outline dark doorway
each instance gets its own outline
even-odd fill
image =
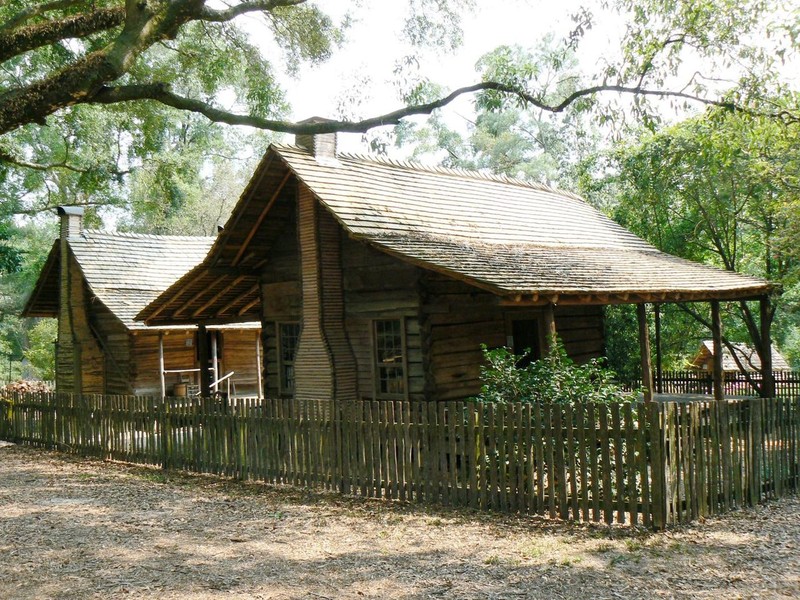
[[[517,363],[517,367],[525,367],[533,361],[541,358],[540,338],[539,323],[538,319],[521,319],[512,321],[513,351],[516,355],[521,355],[527,353],[526,357]]]

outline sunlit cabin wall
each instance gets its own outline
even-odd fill
[[[538,320],[540,324],[539,348],[545,347],[542,308],[511,308],[501,306],[498,296],[445,276],[428,272],[422,280],[423,299],[422,308],[422,333],[429,385],[428,396],[439,401],[474,396],[480,392],[480,367],[483,363],[481,343],[491,348],[508,345],[511,340],[511,322],[516,319]],[[559,307],[555,309],[556,329],[569,355],[579,363],[603,355],[603,327],[602,306]]]
[[[131,333],[116,316],[114,316],[106,306],[98,301],[91,302],[90,319],[91,328],[102,349],[104,356],[104,366],[105,394],[133,394],[131,374],[132,370],[131,359]]]
[[[134,357],[131,368],[133,394],[159,396],[161,392],[159,349],[159,332],[138,330],[131,335],[131,352]],[[164,370],[187,370],[197,368],[196,332],[192,330],[167,330],[163,336],[164,352]],[[165,390],[168,395],[172,393],[174,385],[189,379],[188,383],[197,383],[197,374],[190,372],[184,373],[168,373],[165,378]]]
[[[89,318],[90,302],[90,294],[85,285],[79,266],[69,250],[68,244],[62,237],[61,257],[59,319],[56,364],[56,379],[57,391],[65,393],[95,393],[100,394],[105,392],[104,379],[105,364],[103,354],[91,330]]]
[[[235,372],[231,378],[235,387],[236,395],[258,396],[258,370],[256,344],[259,332],[252,329],[248,330],[226,329],[219,330],[221,340],[222,356],[219,368],[220,378],[228,373]],[[220,391],[227,391],[227,384],[223,382],[220,386]]]

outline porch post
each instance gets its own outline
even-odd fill
[[[218,383],[216,383],[219,378],[218,349],[218,342],[219,330],[214,330],[211,335],[211,364],[212,366],[211,371],[213,375],[213,379],[214,383],[213,388],[214,393],[218,391]]]
[[[759,299],[760,307],[760,321],[762,353],[761,360],[762,383],[761,394],[761,398],[771,398],[775,396],[775,386],[772,359],[770,303],[769,296],[763,296]]]
[[[164,342],[164,333],[163,331],[159,333],[159,373],[161,397],[164,398],[166,395],[165,372]]]
[[[720,304],[718,300],[711,300],[712,331],[713,355],[713,392],[715,400],[719,402],[724,401],[724,386],[722,344],[722,329],[720,309]]]
[[[646,303],[641,303],[637,305],[637,314],[639,330],[639,337],[642,375],[642,379],[644,390],[644,398],[645,402],[651,402],[653,399],[653,391],[652,368],[649,333],[647,320]]]
[[[544,306],[543,316],[544,320],[546,349],[548,352],[555,347],[557,338],[557,333],[554,314],[554,306],[551,302]]]
[[[259,399],[263,398],[262,366],[262,354],[261,331],[257,331],[255,336],[256,340],[256,362],[257,390],[257,394]]]
[[[208,367],[209,359],[209,352],[207,336],[207,330],[205,325],[198,325],[198,340],[199,368],[200,376],[200,391],[202,397],[210,397],[210,380]]]
[[[656,362],[656,380],[655,382],[656,392],[660,394],[663,393],[663,377],[662,360],[661,337],[661,325],[660,304],[653,304],[654,312],[655,338]]]

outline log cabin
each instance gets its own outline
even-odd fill
[[[579,362],[602,355],[604,348],[604,305],[633,302],[638,305],[643,372],[647,374],[646,399],[652,398],[646,303],[710,301],[714,307],[724,300],[760,299],[765,307],[773,286],[762,280],[705,266],[664,254],[601,214],[579,196],[542,185],[480,173],[429,167],[372,156],[338,154],[335,134],[299,135],[294,145],[271,145],[206,259],[147,306],[137,317],[150,326],[226,323],[259,318],[263,327],[265,394],[303,399],[400,399],[442,401],[473,396],[480,390],[481,345],[511,347],[516,353],[528,348],[536,358],[557,332],[571,357]]]
[[[198,348],[198,327],[191,325],[150,327],[134,320],[134,316],[182,275],[201,262],[214,241],[211,237],[165,236],[102,232],[82,229],[83,209],[78,207],[60,207],[60,238],[55,242],[22,314],[28,317],[51,317],[59,319],[55,353],[57,392],[90,394],[185,395],[198,389],[201,371],[209,371],[208,380],[215,382],[233,370],[233,375],[214,387],[220,391],[234,389],[237,394],[260,395],[261,386],[260,327],[258,322],[222,326],[203,332],[214,352],[201,358]],[[204,358],[207,369],[200,369]]]
[[[742,343],[732,343],[728,346],[722,346],[722,369],[724,373],[759,372],[762,367],[760,357],[756,349],[749,345]],[[714,349],[712,340],[704,340],[693,358],[689,362],[689,366],[693,370],[712,372],[714,362]],[[791,371],[791,367],[782,354],[773,345],[772,352],[772,368],[774,372]]]

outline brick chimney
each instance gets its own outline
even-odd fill
[[[337,146],[337,136],[335,132],[332,133],[316,134],[297,134],[295,137],[295,144],[306,149],[320,162],[330,161],[331,162],[336,162]],[[322,117],[312,117],[299,122],[302,124],[312,124],[329,122],[332,120]]]
[[[60,237],[63,241],[69,237],[77,236],[81,234],[83,230],[82,226],[84,211],[84,207],[66,206],[57,207],[57,212],[60,217]]]

